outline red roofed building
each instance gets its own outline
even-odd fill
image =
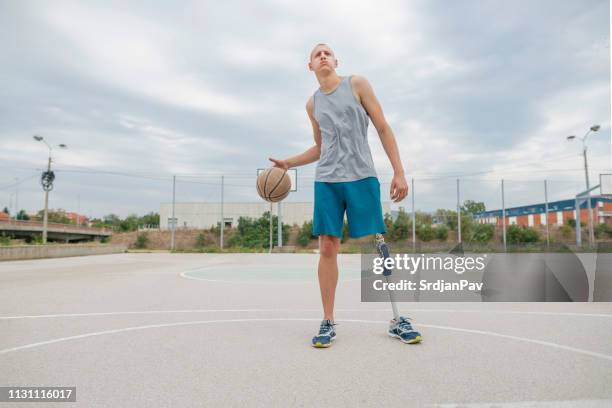
[[[73,212],[66,212],[66,217],[72,222],[73,222],[78,225],[86,225],[90,221],[89,220],[86,216]]]

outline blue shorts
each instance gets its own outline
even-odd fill
[[[383,218],[382,207],[380,199],[380,185],[377,177],[370,177],[359,180],[348,182],[323,182],[315,181],[314,194],[315,199],[314,204],[313,235],[333,235],[341,238],[345,211],[347,216],[350,236],[356,238],[377,233],[385,233],[386,229]]]

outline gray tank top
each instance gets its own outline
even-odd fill
[[[314,116],[319,125],[322,139],[321,154],[316,168],[315,181],[332,182],[341,182],[354,181],[369,177],[377,177],[367,139],[367,131],[369,118],[363,106],[358,102],[353,94],[349,76],[342,79],[338,87],[328,95],[317,90],[314,95]]]

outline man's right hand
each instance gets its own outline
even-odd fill
[[[279,160],[271,158],[268,159],[273,162],[275,167],[281,168],[285,170],[289,169],[289,164],[287,160]]]

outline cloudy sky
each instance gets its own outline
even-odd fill
[[[457,177],[461,179],[461,198],[484,201],[490,209],[500,207],[500,179],[506,179],[507,206],[543,202],[543,180],[548,178],[550,200],[569,198],[585,188],[580,141],[566,142],[566,135],[583,135],[593,123],[602,127],[588,138],[591,183],[596,184],[599,173],[611,171],[609,0],[385,1],[374,2],[326,1],[295,2],[275,0],[251,2],[78,1],[0,1],[0,205],[35,211],[43,206],[43,194],[37,180],[49,154],[46,146],[31,139],[34,134],[42,135],[53,146],[63,142],[69,149],[53,149],[56,182],[49,205],[95,216],[159,211],[160,203],[172,200],[172,175],[177,175],[177,201],[220,201],[220,175],[225,174],[225,198],[229,201],[257,201],[254,183],[256,168],[268,166],[267,156],[286,158],[308,148],[314,143],[304,104],[319,85],[307,66],[309,50],[318,42],[328,42],[338,55],[340,75],[361,74],[371,81],[397,139],[408,178],[415,178],[416,207],[425,210],[455,206]],[[369,141],[385,195],[392,173],[374,127],[370,126]],[[298,191],[287,200],[311,201],[314,164],[298,169]]]

